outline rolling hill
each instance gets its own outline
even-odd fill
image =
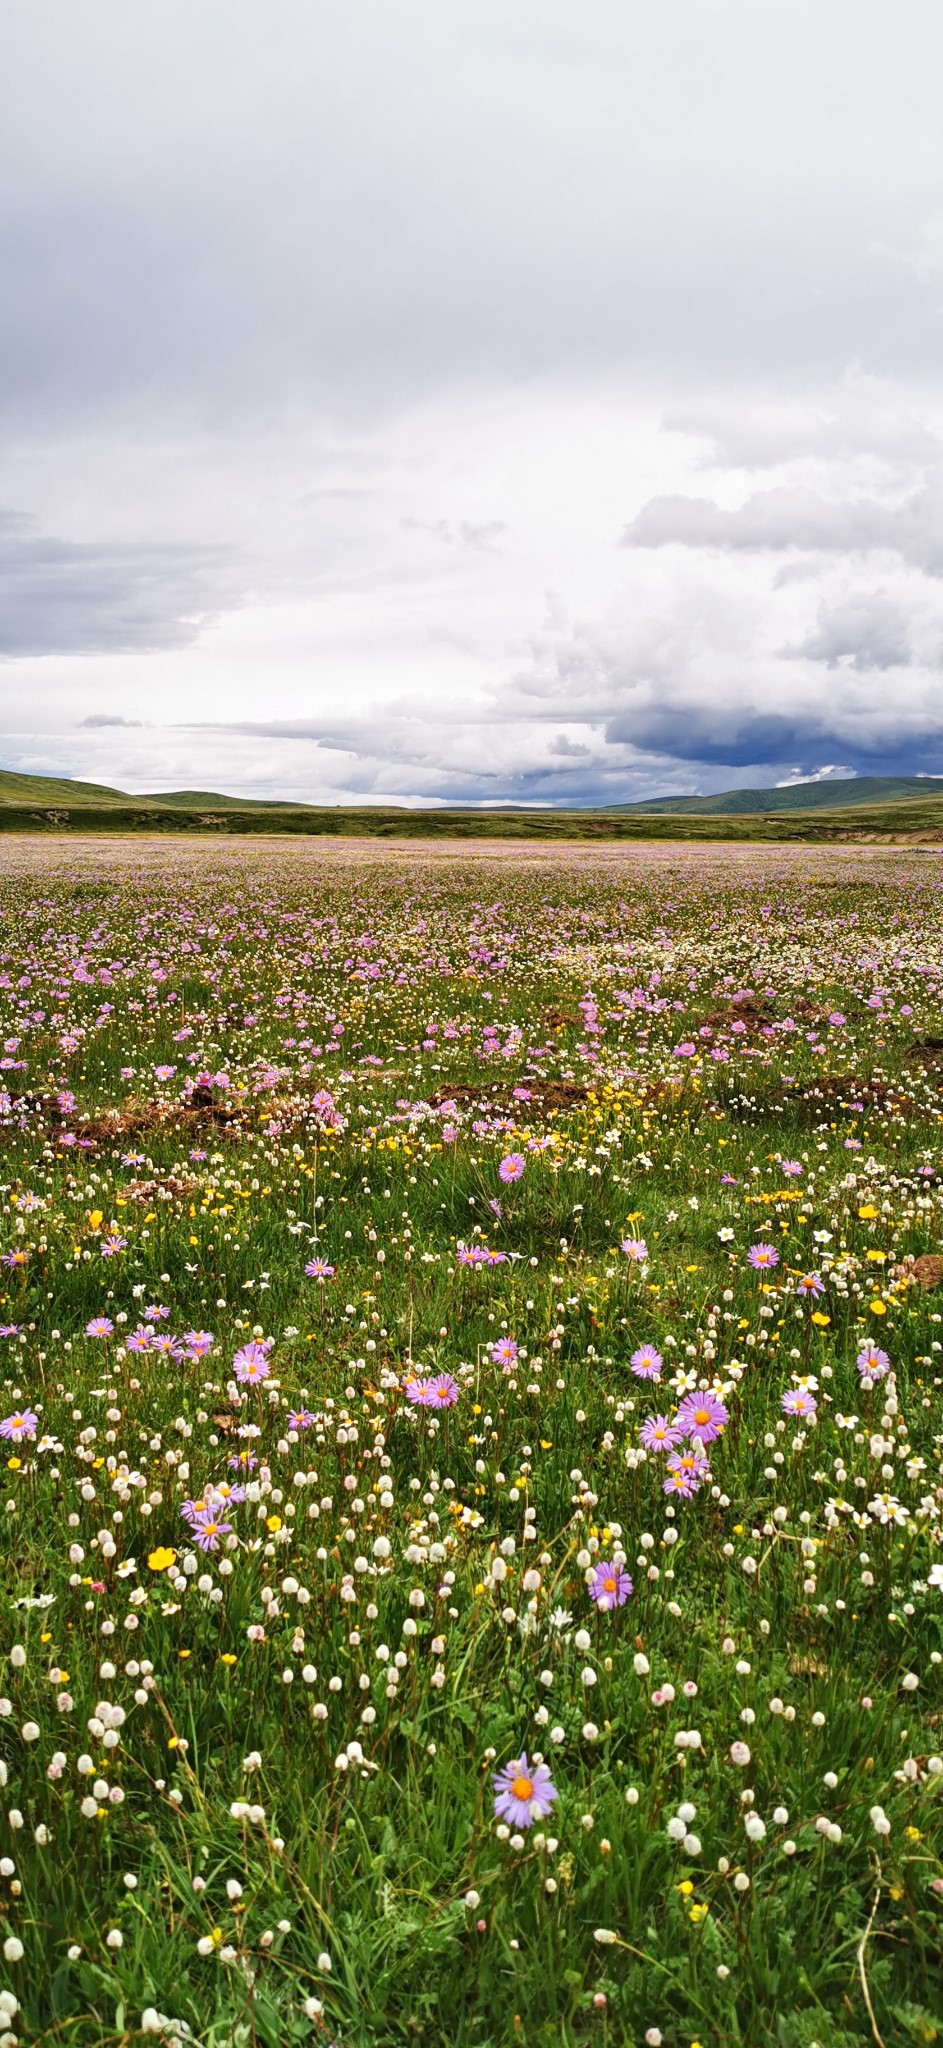
[[[829,810],[943,795],[943,777],[916,776],[912,777],[859,777],[792,784],[781,787],[738,789],[707,796],[667,796],[611,807],[618,810],[679,815],[701,815],[760,814],[798,810]]]
[[[889,844],[921,844],[943,850],[943,778],[873,778],[726,792],[710,797],[669,797],[602,809],[530,809],[512,805],[483,810],[465,806],[419,809],[402,806],[309,806],[295,802],[232,797],[211,792],[180,791],[141,796],[90,783],[0,771],[0,833],[329,836],[339,838],[581,841],[585,842],[712,841]]]

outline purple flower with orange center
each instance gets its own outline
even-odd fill
[[[531,1765],[525,1751],[519,1757],[493,1776],[495,1817],[517,1828],[528,1829],[535,1821],[546,1818],[558,1796],[547,1764]]]
[[[639,1378],[649,1380],[656,1380],[660,1378],[663,1366],[662,1355],[650,1344],[644,1344],[633,1353],[630,1360],[631,1371]]]
[[[640,1442],[646,1450],[658,1453],[666,1453],[674,1449],[683,1441],[684,1431],[668,1418],[662,1415],[647,1418],[641,1426],[639,1433]]]
[[[790,1389],[782,1396],[782,1409],[785,1414],[811,1420],[815,1419],[817,1412],[817,1403],[812,1393],[803,1389]]]
[[[0,1437],[16,1442],[35,1438],[38,1426],[38,1416],[27,1408],[0,1421]]]
[[[758,1242],[750,1247],[747,1254],[748,1263],[757,1271],[763,1271],[770,1270],[779,1264],[779,1253],[773,1245],[763,1242]]]
[[[589,1595],[599,1611],[609,1611],[623,1606],[633,1591],[633,1582],[629,1574],[618,1564],[602,1560],[595,1565],[588,1586]]]
[[[721,1432],[729,1419],[727,1407],[711,1394],[700,1394],[690,1393],[682,1401],[677,1412],[677,1425],[685,1437],[698,1440],[705,1444],[712,1442]]]
[[[510,1184],[520,1180],[525,1170],[525,1159],[521,1153],[511,1153],[503,1158],[499,1164],[498,1171],[499,1179],[505,1184]]]
[[[268,1379],[270,1371],[268,1353],[270,1346],[266,1341],[251,1340],[236,1353],[233,1362],[233,1369],[237,1381],[250,1385],[260,1385]]]

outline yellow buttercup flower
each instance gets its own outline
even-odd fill
[[[176,1562],[177,1552],[171,1548],[163,1546],[159,1546],[148,1555],[147,1563],[150,1569],[156,1572],[161,1572],[170,1568]]]

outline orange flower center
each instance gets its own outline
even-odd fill
[[[533,1793],[533,1781],[528,1777],[521,1775],[514,1779],[511,1789],[513,1797],[518,1800],[524,1802],[530,1801]]]

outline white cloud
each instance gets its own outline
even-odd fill
[[[669,9],[553,0],[328,8],[318,0],[203,0],[130,13],[120,0],[35,0],[10,20],[0,84],[0,246],[6,311],[0,349],[0,626],[2,758],[143,789],[195,783],[266,795],[615,801],[668,789],[943,763],[943,409],[939,388],[939,230],[926,197],[943,175],[937,80],[943,24],[924,0],[904,24],[879,0],[797,0],[788,11],[680,0]]]

